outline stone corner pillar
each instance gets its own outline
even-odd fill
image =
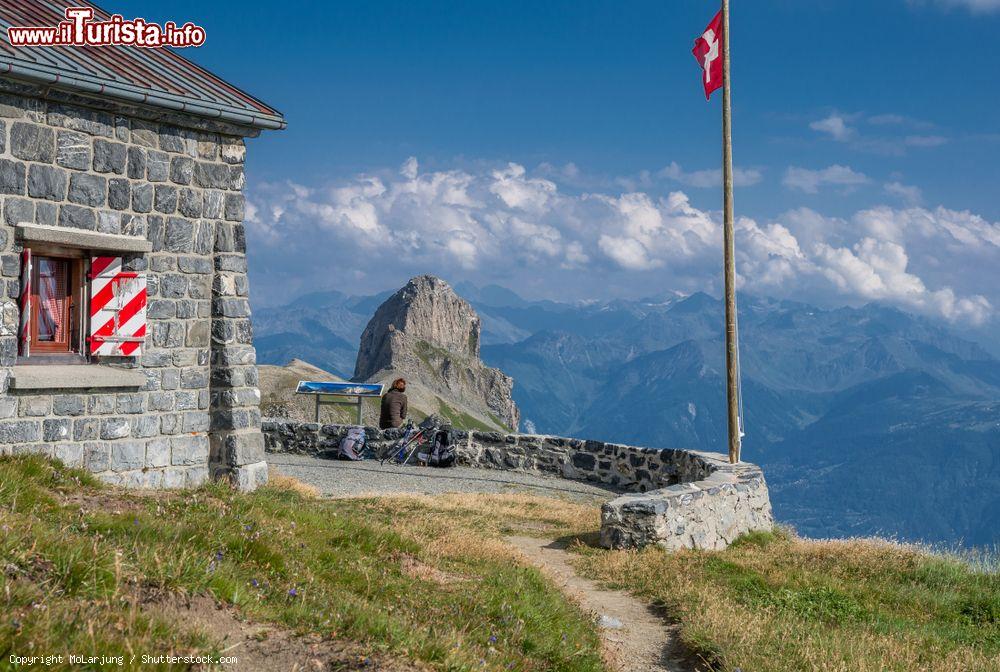
[[[240,491],[251,491],[267,483],[268,471],[264,453],[264,437],[261,431],[260,397],[256,354],[252,342],[245,237],[242,221],[242,195],[227,194],[227,199],[238,196],[241,202],[231,208],[227,201],[226,214],[228,220],[216,222],[211,322],[212,326],[210,365],[210,411],[211,415],[209,469],[213,479],[227,479]]]

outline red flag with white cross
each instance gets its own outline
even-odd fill
[[[704,32],[695,42],[693,53],[703,71],[702,79],[707,100],[712,93],[723,86],[723,51],[722,30],[723,16],[721,10],[713,19]]]

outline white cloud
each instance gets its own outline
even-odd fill
[[[917,119],[904,115],[892,113],[881,114],[868,116],[865,120],[868,124],[875,126],[891,126],[906,127],[916,129],[926,129],[935,127],[933,123]]]
[[[874,125],[902,125],[907,123],[907,117],[898,114],[886,113],[888,114],[874,115],[868,118],[868,123]]]
[[[544,209],[550,198],[556,193],[556,186],[553,182],[543,179],[529,179],[525,177],[526,171],[524,167],[510,162],[505,169],[492,171],[494,182],[490,187],[490,191],[501,198],[507,206],[517,209],[528,210],[536,210]]]
[[[642,270],[661,267],[667,259],[689,258],[698,255],[716,236],[716,226],[707,215],[691,207],[685,194],[674,192],[664,201],[656,202],[645,193],[627,193],[617,197],[597,194],[587,196],[591,201],[605,206],[606,231],[600,235],[598,244],[599,250],[623,269]]]
[[[936,314],[950,321],[964,320],[976,324],[984,323],[992,308],[988,300],[980,295],[959,299],[950,287],[930,292],[921,278],[908,272],[909,258],[904,248],[897,243],[865,238],[850,249],[821,245],[818,250],[821,272],[843,293],[856,295],[864,299],[888,301],[919,312]]]
[[[657,173],[657,177],[672,180],[684,185],[696,188],[707,188],[720,187],[722,183],[722,169],[711,169],[689,172],[685,172],[677,162],[672,162],[668,166],[662,169]],[[734,186],[739,187],[747,187],[759,184],[763,178],[763,173],[757,169],[748,169],[737,167],[733,171]]]
[[[973,13],[988,13],[1000,10],[1000,0],[933,0],[934,3],[945,8],[962,8],[967,9]],[[908,4],[915,6],[920,6],[928,4],[928,0],[908,0]]]
[[[922,193],[919,187],[908,185],[896,181],[884,184],[884,192],[898,198],[908,205],[919,205],[922,201]]]
[[[840,142],[847,142],[853,139],[857,135],[857,131],[853,127],[849,126],[845,117],[837,113],[834,113],[823,119],[810,123],[810,128],[818,132],[824,133],[828,135],[834,140]]]
[[[813,211],[804,209],[787,213],[780,218],[801,246],[803,257],[798,259],[796,282],[803,295],[819,298],[853,297],[857,300],[889,302],[907,309],[953,321],[981,324],[989,319],[1000,296],[980,278],[963,272],[965,268],[990,266],[1000,260],[1000,224],[991,223],[971,213],[939,208],[932,210],[915,207],[900,210],[881,206],[858,212],[849,220],[825,217]]]
[[[917,134],[912,131],[934,128],[933,124],[898,114],[888,113],[868,116],[858,113],[848,114],[833,112],[826,117],[809,123],[809,128],[824,135],[834,141],[847,144],[850,148],[861,152],[891,156],[903,156],[911,149],[925,149],[937,147],[947,144],[948,138],[939,134]],[[878,129],[878,133],[873,133],[872,127]],[[902,134],[908,130],[910,134]]]
[[[419,164],[416,158],[411,156],[402,164],[400,171],[400,175],[410,180],[415,179],[419,171]]]
[[[740,219],[737,235],[741,238],[740,252],[742,287],[752,286],[769,293],[778,289],[801,274],[811,270],[811,264],[802,250],[799,241],[784,225],[775,222],[761,227],[753,220]]]
[[[904,144],[909,147],[930,148],[941,146],[948,143],[948,139],[942,136],[936,135],[910,135],[903,139]]]
[[[633,238],[602,235],[599,239],[599,249],[622,268],[628,270],[647,270],[661,266],[663,262],[651,257],[650,252],[639,240]]]
[[[451,170],[425,170],[413,158],[400,166],[318,187],[285,182],[254,185],[248,194],[246,222],[257,300],[284,301],[306,291],[333,288],[352,293],[370,293],[402,284],[409,275],[432,272],[455,282],[497,283],[528,294],[566,300],[677,291],[721,292],[719,213],[700,209],[681,191],[657,194],[654,188],[572,190],[551,175],[543,178],[516,163]],[[918,207],[919,189],[891,181],[883,193],[901,198],[905,207],[878,206],[844,218],[828,217],[804,207],[768,221],[737,219],[738,284],[745,291],[830,305],[882,301],[947,320],[979,324],[989,319],[1000,298],[1000,284],[988,278],[1000,264],[1000,225],[969,212]],[[869,182],[867,177],[842,165],[820,170],[792,169],[784,176],[788,187],[814,193],[824,186],[850,187]],[[983,273],[967,274],[967,268],[983,269]]]
[[[829,185],[851,188],[869,183],[870,179],[862,173],[855,171],[849,167],[840,165],[833,165],[825,169],[819,170],[812,170],[794,166],[787,169],[783,179],[783,184],[788,188],[811,194],[817,194],[821,187]]]
[[[903,210],[895,210],[884,206],[861,211],[855,215],[855,220],[862,231],[890,240],[917,242],[933,241],[932,247],[942,252],[995,254],[1000,250],[1000,224],[991,223],[979,216],[967,211],[956,211],[941,207],[931,210],[920,208],[910,208]]]
[[[582,244],[578,241],[573,241],[566,246],[566,252],[564,261],[562,267],[568,269],[577,268],[581,268],[590,262],[590,256],[585,252]]]

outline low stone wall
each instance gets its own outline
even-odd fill
[[[682,548],[723,549],[743,532],[772,529],[773,519],[766,482],[760,467],[747,463],[732,465],[721,455],[686,450],[642,448],[604,442],[545,436],[456,431],[459,464],[481,468],[542,473],[573,480],[584,480],[604,484],[622,495],[602,505],[601,544],[615,548],[636,548],[655,543],[670,550]],[[266,451],[333,456],[348,427],[265,419],[263,425]],[[376,446],[398,439],[402,430],[365,428],[369,445]]]

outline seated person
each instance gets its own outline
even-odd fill
[[[401,427],[407,416],[407,398],[405,393],[406,385],[405,379],[399,378],[392,383],[391,389],[382,397],[379,426],[382,429]]]

